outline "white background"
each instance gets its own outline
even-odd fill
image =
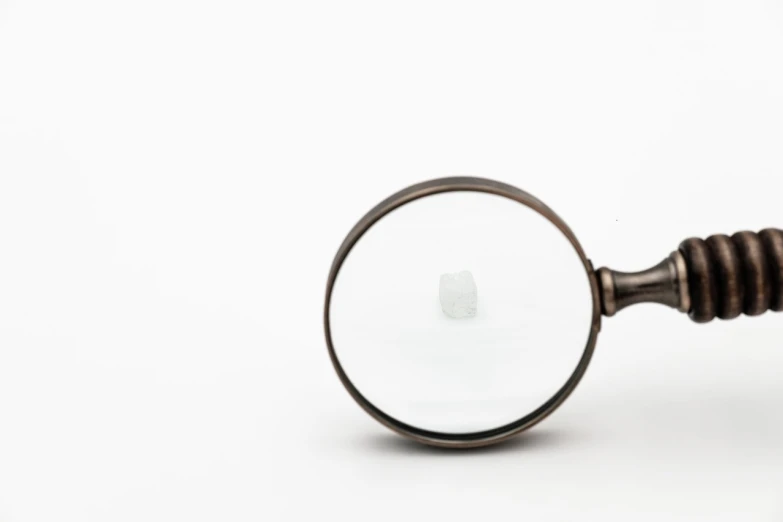
[[[781,520],[783,510],[783,317],[774,315],[699,326],[665,307],[638,307],[606,321],[591,368],[573,397],[543,425],[506,446],[461,453],[438,451],[404,442],[367,417],[342,389],[328,362],[321,326],[322,296],[331,258],[355,219],[388,194],[423,179],[461,173],[496,178],[526,189],[546,201],[569,222],[595,264],[630,270],[653,265],[688,236],[783,225],[783,6],[776,2],[409,2],[84,2],[2,1],[0,5],[0,521],[343,520]]]

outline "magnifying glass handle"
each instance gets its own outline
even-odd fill
[[[758,233],[744,231],[730,236],[718,234],[704,239],[693,238],[683,241],[678,250],[657,265],[645,271],[634,273],[619,272],[604,267],[597,271],[602,296],[602,313],[607,316],[612,316],[622,309],[637,303],[655,302],[679,309],[697,323],[705,323],[717,318],[728,320],[743,314],[751,316],[760,315],[768,310],[783,311],[783,231],[776,229],[766,229]]]

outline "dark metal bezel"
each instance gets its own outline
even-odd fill
[[[576,387],[586,371],[594,351],[601,325],[601,303],[597,278],[592,265],[572,231],[557,214],[533,196],[517,188],[497,181],[472,177],[448,177],[416,184],[400,191],[386,199],[372,209],[356,224],[343,241],[333,261],[327,283],[323,318],[327,345],[332,364],[343,385],[356,402],[370,415],[386,427],[407,438],[433,446],[455,448],[466,448],[484,446],[504,441],[534,426],[555,411],[568,397]],[[456,191],[468,191],[488,193],[508,198],[532,209],[554,224],[567,238],[581,259],[591,287],[593,306],[591,328],[583,354],[576,368],[569,378],[553,397],[535,411],[512,423],[492,430],[465,434],[451,434],[428,431],[405,424],[378,409],[357,390],[341,367],[332,342],[329,319],[331,295],[339,271],[348,254],[359,239],[378,221],[389,213],[405,204],[427,196]]]

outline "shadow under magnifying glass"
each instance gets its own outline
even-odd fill
[[[360,443],[365,449],[377,453],[397,455],[454,455],[477,454],[497,454],[532,451],[541,451],[575,442],[578,438],[577,433],[543,429],[523,433],[509,440],[494,445],[469,449],[462,449],[446,448],[430,446],[404,438],[394,433],[374,433],[363,438]]]

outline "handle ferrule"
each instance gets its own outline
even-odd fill
[[[604,315],[611,317],[621,310],[632,305],[642,303],[659,303],[688,313],[690,307],[690,296],[688,288],[687,270],[684,257],[679,251],[675,251],[668,257],[655,266],[641,272],[631,273],[615,271],[605,267],[598,270],[598,275],[602,296],[602,311]]]

